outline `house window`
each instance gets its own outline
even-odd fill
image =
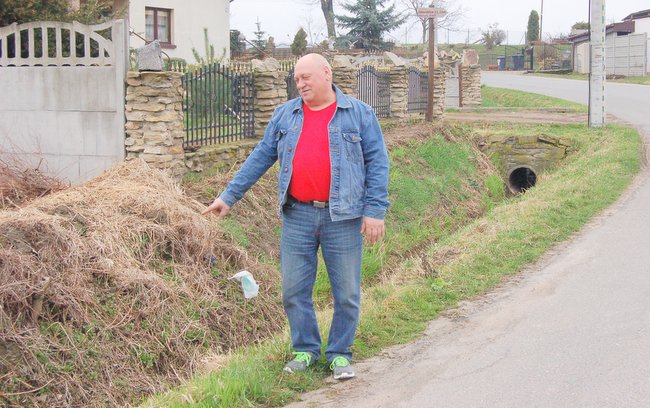
[[[171,29],[171,20],[172,10],[168,9],[152,8],[147,7],[145,10],[145,37],[147,41],[159,40],[162,45],[171,46],[171,40],[172,36]]]

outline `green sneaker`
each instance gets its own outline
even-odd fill
[[[295,356],[293,360],[289,361],[284,367],[284,371],[291,373],[297,372],[304,371],[311,365],[313,357],[311,353],[307,352],[292,352]]]
[[[338,380],[349,379],[354,377],[355,375],[354,371],[348,359],[342,356],[337,356],[330,365],[330,369],[333,371],[333,375],[334,379]]]

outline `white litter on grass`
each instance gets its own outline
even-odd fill
[[[237,273],[228,279],[233,279],[239,281],[241,284],[245,299],[249,299],[255,297],[259,291],[259,286],[255,280],[252,274],[248,271],[244,270]]]

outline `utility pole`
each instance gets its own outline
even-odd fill
[[[606,35],[605,10],[605,0],[590,0],[590,62],[589,85],[589,127],[601,127],[605,125],[605,93],[606,71],[605,47]]]
[[[540,8],[539,15],[539,39],[540,41],[544,41],[544,37],[542,37],[542,35],[544,32],[542,29],[542,21],[544,21],[544,0],[542,0],[542,7]]]
[[[435,19],[439,16],[446,15],[446,10],[439,8],[430,7],[426,8],[418,8],[416,13],[419,18],[428,18],[428,36],[429,34],[428,43],[428,96],[427,111],[424,119],[429,122],[433,121],[434,86],[434,79],[435,39]]]

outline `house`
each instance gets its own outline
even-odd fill
[[[649,69],[648,50],[648,34],[650,30],[642,25],[638,25],[640,13],[647,15],[650,10],[643,12],[633,13],[620,22],[610,24],[606,26],[606,74],[611,75],[640,76],[646,75]],[[589,53],[590,35],[589,31],[572,34],[567,38],[573,44],[573,70],[580,73],[589,73]],[[650,17],[644,17],[649,25],[650,25]]]
[[[589,73],[590,69],[590,48],[590,30],[586,30],[583,32],[577,33],[569,36],[568,39],[572,44],[573,50],[573,67],[575,72],[582,73]],[[626,36],[634,32],[634,22],[623,22],[621,23],[614,23],[606,26],[606,44],[611,43],[613,38]],[[606,71],[609,75],[613,69],[610,67],[606,67]]]
[[[130,44],[131,48],[138,48],[150,41],[158,39],[164,52],[171,58],[181,58],[190,63],[196,62],[192,49],[196,49],[203,58],[206,54],[204,28],[208,30],[209,43],[213,45],[216,58],[229,58],[230,52],[230,10],[229,3],[234,0],[112,0],[114,10],[124,10],[131,30]],[[71,7],[77,7],[85,0],[70,0]]]
[[[645,33],[647,38],[646,45],[647,53],[646,58],[647,73],[650,74],[650,9],[639,11],[640,12],[633,13],[623,18],[623,21],[630,21],[634,22],[635,28],[635,33]]]

